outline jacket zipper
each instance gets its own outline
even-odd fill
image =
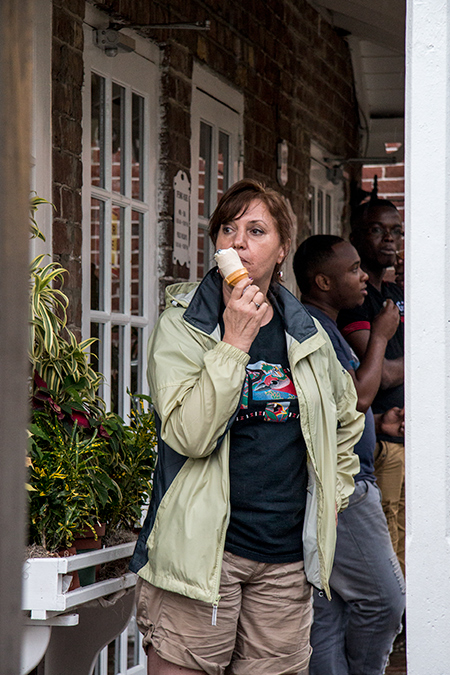
[[[220,589],[221,571],[217,576],[215,591],[215,598],[212,604],[212,618],[211,625],[216,626],[217,624],[218,606],[221,599],[219,592]],[[222,551],[221,565],[221,569],[222,569],[226,535],[227,528],[224,528],[219,545]],[[230,514],[228,511],[228,519]]]
[[[211,625],[214,626],[218,625],[217,624],[217,620],[218,606],[219,600],[217,600],[213,603],[212,618]]]

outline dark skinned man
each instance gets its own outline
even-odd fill
[[[367,295],[362,306],[340,312],[337,322],[342,333],[361,361],[365,355],[373,328],[373,320],[387,300],[391,300],[399,307],[401,321],[393,337],[388,341],[382,371],[380,386],[372,406],[374,413],[382,413],[394,406],[404,408],[404,336],[403,313],[403,290],[396,284],[384,281],[384,276],[387,268],[396,264],[398,250],[403,249],[403,228],[400,214],[392,203],[385,200],[373,199],[358,207],[352,215],[352,226],[351,241],[361,257],[361,267],[368,274]],[[398,556],[403,573],[405,572],[405,474],[404,439],[400,436],[378,433],[375,455],[375,473],[382,495],[382,501],[394,549]]]
[[[353,246],[336,236],[318,235],[309,238],[299,248],[294,258],[294,270],[302,295],[302,301],[310,312],[322,325],[330,337],[338,358],[353,379],[358,396],[358,409],[366,414],[366,425],[362,438],[354,449],[360,460],[360,472],[355,478],[355,491],[346,510],[339,515],[335,561],[330,580],[332,599],[330,603],[319,590],[314,592],[314,621],[311,634],[313,652],[310,664],[310,675],[382,675],[394,640],[400,628],[404,602],[404,583],[399,564],[393,549],[374,476],[373,456],[376,440],[375,431],[399,434],[403,424],[402,409],[396,408],[374,418],[370,405],[378,390],[381,381],[386,345],[398,327],[399,311],[390,300],[374,320],[365,355],[361,363],[339,332],[336,322],[339,311],[361,305],[365,301],[368,276],[361,268],[359,255]]]

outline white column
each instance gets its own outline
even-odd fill
[[[407,422],[406,445],[407,528],[406,551],[408,675],[448,675],[450,664],[450,423],[449,414],[450,392],[450,223],[449,203],[450,193],[449,167],[450,151],[449,50],[449,5],[443,0],[407,0],[406,152],[406,400]]]

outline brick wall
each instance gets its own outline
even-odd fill
[[[374,176],[377,175],[378,189],[378,195],[380,198],[387,199],[395,204],[404,222],[404,204],[405,182],[404,176],[405,170],[404,162],[399,164],[381,165],[368,165],[363,167],[362,172],[362,189],[370,193],[373,188],[373,184]]]
[[[53,188],[53,202],[55,206],[53,225],[53,257],[68,270],[69,275],[65,283],[65,289],[70,301],[68,315],[68,325],[79,337],[81,325],[81,290],[82,206],[81,202],[82,168],[81,158],[82,136],[81,120],[82,116],[83,52],[83,30],[82,25],[85,8],[84,0],[54,0],[53,10],[52,78]]]
[[[211,20],[210,32],[139,29],[140,34],[158,42],[162,51],[159,156],[159,220],[158,227],[160,298],[167,283],[187,277],[187,269],[172,265],[173,224],[173,179],[178,169],[190,172],[190,111],[193,62],[195,57],[244,93],[245,101],[244,128],[244,173],[280,190],[290,201],[299,223],[299,240],[307,234],[306,229],[311,139],[320,144],[329,152],[341,156],[355,156],[358,152],[358,124],[350,56],[347,44],[305,0],[245,0],[151,0],[89,0],[123,25]],[[67,287],[71,302],[69,319],[72,327],[81,326],[81,123],[83,68],[82,60],[84,0],[54,0],[53,75],[53,162],[55,216],[53,240],[54,255],[71,272]],[[289,180],[284,189],[276,183],[276,143],[284,137],[289,145]]]
[[[161,294],[166,284],[187,276],[187,269],[174,267],[172,262],[173,216],[172,181],[178,169],[190,172],[190,113],[193,58],[199,59],[245,94],[244,139],[244,173],[277,188],[288,197],[299,220],[301,238],[306,234],[305,225],[310,162],[310,143],[312,138],[332,153],[342,156],[355,155],[358,151],[357,115],[350,58],[347,44],[305,0],[266,0],[263,4],[257,0],[207,0],[153,0],[104,0],[93,3],[124,24],[211,21],[210,32],[156,30],[142,29],[140,33],[158,42],[162,50],[162,80],[160,156],[159,164],[161,181],[159,224]],[[276,145],[283,137],[289,144],[289,181],[284,189],[276,183]]]
[[[375,175],[377,176],[378,194],[380,198],[389,200],[396,206],[404,223],[405,167],[404,163],[384,165],[365,165],[362,169],[362,178],[361,183],[362,189],[367,192],[371,192],[373,188],[373,183]],[[395,282],[395,272],[394,268],[388,268],[385,274],[384,280]]]

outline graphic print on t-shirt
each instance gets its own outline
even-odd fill
[[[266,422],[283,422],[290,418],[297,418],[299,413],[290,411],[292,401],[297,399],[296,391],[288,370],[283,368],[280,364],[273,364],[262,361],[247,365],[246,372],[246,377],[241,405],[241,410],[236,421],[242,421],[261,416]]]

